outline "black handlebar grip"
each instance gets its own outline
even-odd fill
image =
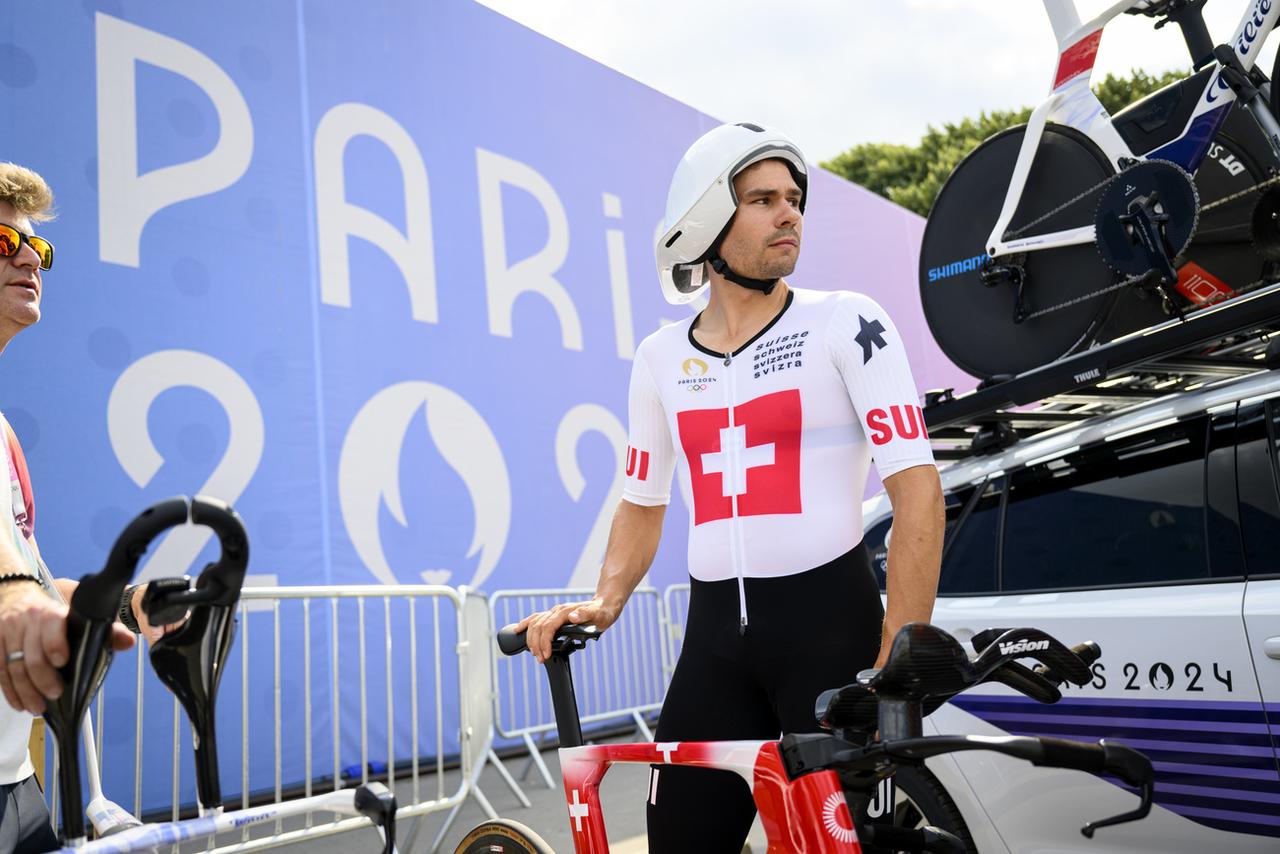
[[[527,650],[526,632],[515,633],[515,624],[509,624],[498,631],[497,640],[500,651],[505,655],[510,656],[516,655]]]
[[[145,510],[132,520],[117,538],[101,572],[83,576],[69,603],[70,610],[86,620],[110,621],[115,619],[123,589],[133,577],[137,564],[153,539],[168,529],[185,523],[189,516],[189,505],[186,497],[174,497],[160,502]]]
[[[1099,742],[1104,755],[1104,771],[1113,774],[1133,786],[1141,787],[1153,780],[1153,769],[1149,758],[1142,753],[1124,745],[1109,742],[1105,738]]]
[[[1046,679],[1040,674],[1015,661],[1007,661],[994,671],[987,680],[999,682],[1013,688],[1023,694],[1044,704],[1052,704],[1061,700],[1062,695],[1056,684]]]
[[[248,555],[247,535],[242,521],[234,509],[227,503],[209,496],[197,495],[191,500],[191,522],[209,527],[218,535],[222,548],[221,564],[233,567],[247,565]]]
[[[1070,740],[1047,737],[1037,738],[1041,745],[1042,755],[1039,760],[1033,760],[1033,765],[1055,767],[1079,770],[1096,774],[1107,770],[1107,760],[1105,748],[1100,744],[1087,744]]]
[[[1092,641],[1087,641],[1070,648],[1070,652],[1076,655],[1087,669],[1101,657],[1101,650],[1099,645]],[[1056,669],[1047,664],[1043,664],[1036,667],[1034,672],[1054,685],[1059,685],[1068,680],[1066,676],[1059,674]],[[1088,672],[1092,674],[1091,668]]]
[[[1100,647],[1096,642],[1090,641],[1085,642],[1071,647],[1071,651],[1077,655],[1086,665],[1091,665],[1097,661],[1101,656],[1102,652]]]

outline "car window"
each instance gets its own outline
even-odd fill
[[[1006,591],[1066,589],[1201,580],[1210,578],[1205,541],[1204,466],[1206,419],[1202,417],[1114,441],[1098,443],[1065,456],[1021,469],[1012,475],[1006,513],[1002,562],[1002,589]]]
[[[878,522],[866,531],[864,539],[868,552],[871,566],[881,591],[885,591],[885,584],[887,564],[887,546],[886,539],[892,523],[892,517],[890,516]]]
[[[1249,576],[1280,574],[1280,554],[1275,547],[1280,541],[1280,500],[1276,486],[1276,442],[1280,437],[1280,403],[1271,400],[1265,408],[1259,406],[1241,411],[1239,420],[1238,475],[1241,530]],[[1268,420],[1272,426],[1268,432]]]
[[[981,484],[947,494],[946,521],[947,529],[939,585],[939,595],[958,595],[991,593],[997,591],[997,574],[996,570],[998,525],[1003,479],[999,478]],[[975,497],[975,490],[980,488],[981,492],[968,515],[962,519],[966,505]]]

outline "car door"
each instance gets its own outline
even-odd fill
[[[964,694],[933,716],[937,731],[1054,736],[1089,741],[1105,737],[1131,744],[1152,758],[1157,771],[1156,809],[1142,822],[1101,830],[1087,846],[1078,832],[1083,822],[1132,810],[1137,799],[1115,783],[1073,772],[1039,769],[986,753],[961,754],[956,759],[1011,850],[1204,851],[1253,851],[1266,844],[1276,771],[1253,664],[1240,620],[1245,584],[1235,505],[1234,412],[1220,418],[1216,430],[1203,415],[1075,450],[1011,472],[998,519],[997,593],[941,599],[933,620],[961,637],[990,626],[1037,626],[1068,643],[1096,640],[1104,651],[1089,686],[1066,690],[1062,702],[1043,706],[997,685]]]

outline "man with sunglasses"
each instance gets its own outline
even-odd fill
[[[78,583],[67,579],[53,579],[41,558],[34,534],[34,502],[28,470],[18,440],[8,422],[0,414],[0,472],[7,472],[9,489],[0,487],[0,688],[7,703],[0,703],[0,852],[42,852],[58,848],[27,746],[34,717],[43,712],[46,698],[57,698],[63,687],[56,668],[66,664],[69,653],[65,630],[68,599]],[[42,273],[52,268],[54,250],[51,242],[33,233],[33,224],[52,219],[52,193],[43,178],[34,171],[12,163],[0,162],[0,354],[17,334],[41,319]],[[129,629],[156,638],[165,630],[149,626],[139,606],[145,586],[127,588],[121,604],[121,618],[130,626],[115,624],[112,641],[116,649],[127,649],[135,642]]]

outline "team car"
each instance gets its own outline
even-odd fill
[[[931,761],[929,768],[963,819],[979,851],[1272,851],[1280,849],[1280,613],[1280,342],[1255,328],[1249,336],[1227,336],[1206,348],[1201,335],[1189,356],[1147,347],[1145,361],[1129,370],[1088,367],[1088,353],[1056,369],[1067,392],[1039,400],[1039,406],[970,407],[975,417],[928,419],[935,447],[950,437],[953,450],[941,473],[946,502],[947,532],[933,622],[962,640],[988,627],[1036,626],[1055,636],[1094,640],[1103,650],[1090,685],[1065,691],[1061,702],[1044,706],[1000,686],[985,686],[957,698],[925,720],[926,733],[1051,735],[1082,740],[1113,739],[1145,752],[1156,768],[1155,806],[1148,818],[1086,841],[1077,816],[1118,812],[1135,807],[1138,795],[1120,783],[1076,772],[1038,769],[989,753],[964,753]],[[864,503],[864,535],[882,586],[892,527],[890,503],[882,492]],[[955,399],[934,394],[925,416],[955,406]],[[1020,420],[1039,429],[1018,431]]]

